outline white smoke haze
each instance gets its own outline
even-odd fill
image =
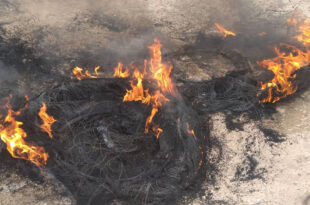
[[[43,53],[72,58],[79,57],[75,52],[84,51],[95,53],[102,48],[109,49],[123,56],[137,52],[148,44],[154,36],[164,36],[165,40],[173,42],[176,48],[169,46],[173,50],[187,44],[193,43],[199,33],[208,33],[215,30],[214,21],[240,34],[263,32],[270,32],[274,35],[286,33],[287,29],[285,22],[286,17],[292,15],[298,10],[305,14],[309,14],[308,8],[300,1],[279,0],[273,1],[257,0],[253,1],[243,0],[232,1],[228,0],[221,0],[212,2],[196,0],[174,1],[176,0],[162,1],[158,0],[154,1],[131,0],[125,1],[121,0],[109,1],[105,0],[99,1],[94,0],[76,1],[71,0],[65,1],[57,0],[53,1],[45,0],[41,1],[25,0],[17,0],[13,1],[7,0],[1,7],[0,22],[11,22],[3,27],[9,34],[32,42],[38,51]],[[272,30],[273,26],[277,28]]]

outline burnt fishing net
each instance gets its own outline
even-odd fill
[[[169,204],[189,190],[203,181],[208,164],[205,160],[209,145],[208,122],[201,114],[229,109],[236,111],[246,111],[257,103],[255,85],[247,79],[234,76],[229,76],[205,82],[184,82],[178,87],[184,99],[169,96],[170,102],[163,105],[154,119],[164,131],[157,140],[153,133],[144,133],[145,120],[151,111],[151,107],[137,102],[123,102],[123,97],[130,85],[126,79],[109,78],[101,79],[85,79],[81,81],[71,80],[64,78],[62,83],[58,75],[57,86],[48,89],[44,89],[40,95],[31,98],[29,106],[20,117],[28,134],[27,140],[45,148],[50,156],[47,167],[71,192],[80,204],[110,204],[116,200],[128,204]],[[37,127],[41,122],[37,115],[43,101],[46,103],[48,113],[51,113],[57,122],[53,124],[53,139],[51,139]],[[9,88],[4,91],[2,86],[1,96],[6,96],[13,90]],[[40,72],[40,78],[47,77]],[[191,134],[190,130],[195,131],[195,135]],[[151,86],[152,82],[145,82]]]
[[[240,113],[245,112],[252,110],[258,110],[260,106],[258,103],[258,99],[256,95],[258,91],[257,83],[249,78],[245,76],[240,76],[228,75],[222,78],[218,78],[205,82],[187,82],[181,87],[182,93],[192,105],[194,109],[201,113],[209,112],[209,113],[221,111],[228,111],[236,113]]]
[[[145,120],[151,111],[151,107],[137,102],[123,102],[123,97],[130,85],[127,79],[110,78],[98,79],[86,79],[79,81],[66,79],[55,87],[44,90],[40,95],[31,99],[30,106],[21,117],[29,136],[28,140],[44,147],[50,156],[47,166],[48,170],[66,186],[77,200],[79,204],[110,204],[116,200],[128,204],[161,204],[170,203],[195,185],[199,185],[203,180],[208,164],[205,160],[209,142],[207,119],[203,119],[203,114],[230,109],[235,112],[245,112],[257,106],[255,81],[252,81],[243,74],[238,75],[234,74],[204,82],[194,82],[184,81],[178,87],[183,98],[181,99],[170,96],[170,101],[163,106],[155,117],[154,121],[158,122],[164,131],[157,140],[153,133],[144,133]],[[57,121],[53,126],[53,139],[44,136],[40,130],[32,125],[35,118],[35,124],[40,124],[37,114],[43,101],[47,104],[48,111]],[[191,135],[190,130],[195,131],[195,135]],[[153,82],[143,82],[151,85]]]
[[[193,47],[187,48],[185,52],[171,54],[173,58],[179,58],[179,56],[190,56],[199,67],[207,69],[210,76],[215,76],[217,71],[205,65],[205,58],[210,59],[210,56],[217,55],[229,62],[234,69],[228,72],[222,77],[212,77],[212,79],[207,81],[193,81],[184,79],[180,73],[176,73],[177,81],[179,85],[179,89],[185,99],[197,113],[202,113],[200,114],[219,112],[223,111],[238,114],[248,112],[259,114],[262,110],[262,105],[258,103],[260,97],[265,98],[265,92],[259,97],[256,96],[259,91],[259,82],[263,79],[265,80],[270,78],[270,76],[256,76],[252,74],[255,69],[249,62],[249,59],[243,56],[238,52],[234,50],[220,49],[216,52],[209,49],[202,49],[198,47],[205,44],[200,44]]]
[[[176,199],[186,189],[192,185],[200,183],[196,180],[202,178],[205,174],[205,158],[208,136],[207,123],[203,123],[196,112],[200,113],[214,112],[228,109],[234,112],[245,112],[257,106],[256,87],[254,82],[244,77],[229,76],[205,82],[184,82],[180,89],[184,99],[173,98],[162,107],[155,119],[164,131],[158,140],[150,133],[144,134],[145,119],[152,108],[148,106],[134,102],[123,102],[123,97],[129,87],[127,79],[87,79],[80,81],[67,82],[44,92],[33,101],[46,103],[50,113],[58,120],[53,127],[55,138],[53,146],[48,150],[52,157],[49,161],[48,167],[53,173],[73,194],[80,204],[95,204],[110,203],[116,199],[135,204],[145,203],[150,204],[166,203]],[[197,111],[194,111],[184,104],[190,104]],[[189,129],[196,131],[194,136],[189,133]]]
[[[45,147],[51,156],[47,167],[75,196],[79,204],[109,204],[115,199],[123,201],[127,204],[155,204],[170,203],[178,197],[183,191],[191,186],[200,183],[197,179],[201,179],[205,172],[205,150],[208,137],[206,123],[201,123],[195,112],[187,107],[182,100],[171,97],[171,101],[163,106],[155,119],[164,131],[158,141],[152,133],[144,133],[145,120],[150,111],[151,107],[135,102],[121,102],[129,84],[125,79],[88,79],[78,82],[67,82],[46,91],[31,101],[33,111],[39,108],[40,102],[45,102],[49,111],[58,120],[53,126],[54,140],[49,140],[50,146]],[[195,131],[195,136],[189,133],[189,129]]]
[[[235,112],[246,112],[258,106],[256,94],[257,90],[257,83],[249,78],[243,72],[235,72],[224,77],[202,82],[191,82],[178,79],[178,88],[183,98],[181,99],[169,96],[170,102],[164,104],[160,109],[154,119],[164,131],[157,140],[153,133],[144,133],[145,120],[151,111],[151,107],[137,102],[123,102],[123,97],[130,85],[127,79],[110,78],[98,79],[85,79],[81,81],[71,80],[64,78],[62,83],[59,79],[56,86],[43,90],[41,94],[31,99],[29,107],[20,117],[29,136],[26,140],[45,148],[50,156],[47,166],[48,170],[66,186],[77,200],[78,204],[110,204],[115,201],[125,204],[170,204],[196,185],[198,188],[210,163],[206,162],[206,156],[210,147],[207,121],[204,117],[206,113],[228,110]],[[37,114],[43,102],[45,102],[48,110],[57,121],[53,126],[53,140],[32,124],[40,124]],[[12,90],[3,91],[2,96],[7,96]],[[190,130],[195,131],[195,135],[191,135]],[[149,84],[152,88],[152,82],[143,82]]]

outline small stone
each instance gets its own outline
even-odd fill
[[[189,56],[182,56],[181,59],[183,61],[185,61],[190,60]]]

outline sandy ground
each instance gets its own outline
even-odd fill
[[[308,120],[310,116],[309,107],[309,102],[310,92],[307,92],[301,97],[289,103],[283,103],[278,106],[278,113],[273,116],[273,119],[265,119],[262,124],[266,127],[272,128],[278,131],[286,137],[285,141],[279,144],[271,143],[266,143],[266,137],[258,128],[257,123],[248,123],[243,127],[244,131],[228,131],[224,122],[223,114],[219,114],[212,117],[213,126],[212,133],[222,142],[224,155],[222,161],[220,162],[216,185],[210,189],[206,183],[207,193],[211,191],[214,204],[230,204],[268,204],[272,205],[297,204],[306,205],[310,204],[309,195],[310,197],[310,153],[309,149],[310,143],[310,136]],[[252,171],[249,165],[252,161],[258,164]],[[192,204],[206,204],[202,201],[197,201]],[[237,170],[241,171],[238,177]]]
[[[3,24],[8,36],[15,36],[31,42],[38,55],[42,54],[61,57],[68,59],[68,63],[57,69],[71,69],[69,62],[74,61],[79,59],[79,52],[87,50],[90,55],[95,55],[100,59],[101,48],[106,48],[110,51],[116,53],[119,58],[133,56],[140,52],[154,36],[160,37],[167,44],[165,53],[175,52],[184,46],[193,44],[199,34],[207,34],[215,32],[214,22],[218,22],[238,33],[245,31],[263,31],[266,27],[267,22],[275,22],[273,27],[278,27],[279,34],[287,32],[278,21],[299,11],[306,15],[310,16],[310,2],[306,0],[290,0],[278,1],[257,0],[253,1],[245,0],[232,1],[228,0],[211,1],[191,0],[171,0],[167,1],[157,0],[98,1],[94,0],[82,1],[71,1],[3,0],[0,4],[0,23]],[[236,204],[253,205],[264,204],[271,205],[310,204],[310,129],[308,121],[310,117],[310,91],[290,101],[277,104],[277,112],[272,118],[264,119],[260,122],[250,122],[245,124],[242,130],[227,130],[224,120],[224,116],[221,112],[211,116],[212,129],[210,133],[222,143],[222,158],[218,163],[218,172],[215,177],[216,181],[214,185],[206,183],[203,186],[206,194],[187,204]],[[10,177],[0,178],[0,204],[16,205],[31,204],[72,204],[76,203],[68,196],[59,198],[59,192],[54,192],[51,187],[60,186],[47,178],[44,184],[37,184],[14,173]],[[221,76],[234,67],[225,58],[211,54],[206,57],[209,66],[217,72],[204,70],[192,60],[185,57],[185,63],[175,61],[178,69],[185,73],[185,77],[192,80],[205,80]],[[285,141],[278,143],[270,142],[264,134],[260,131],[259,126],[275,129],[284,136]],[[244,120],[241,115],[240,121]],[[214,155],[218,154],[215,149]]]
[[[36,182],[22,176],[13,169],[7,170],[9,169],[0,168],[1,172],[0,181],[0,205],[36,204],[37,205],[68,205],[75,204],[75,200],[70,197],[70,193],[67,193],[66,189],[53,177],[42,170],[42,174],[44,177],[44,182]]]

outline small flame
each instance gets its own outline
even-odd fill
[[[270,59],[264,60],[258,63],[258,64],[274,73],[274,78],[269,82],[265,83],[261,83],[261,90],[267,90],[267,97],[259,101],[261,103],[265,103],[269,102],[274,103],[279,100],[283,98],[296,92],[297,90],[297,86],[292,80],[296,78],[296,74],[294,74],[297,70],[304,66],[307,66],[310,62],[310,50],[306,47],[310,45],[310,24],[308,20],[305,20],[300,23],[299,28],[300,33],[298,36],[294,37],[305,46],[305,50],[302,50],[294,46],[282,43],[280,45],[290,50],[291,51],[287,53],[283,52],[282,53],[278,47],[274,48],[277,57]],[[292,22],[295,24],[297,21],[291,20],[288,22]],[[274,90],[277,93],[274,96]]]
[[[49,135],[50,138],[53,138],[52,131],[51,127],[54,122],[56,122],[56,120],[51,116],[46,113],[46,110],[47,108],[45,103],[42,103],[42,106],[39,113],[38,114],[41,119],[43,122],[44,123],[40,125],[40,128]]]
[[[221,26],[217,23],[215,23],[215,25],[220,32],[221,32],[225,39],[228,35],[235,36],[237,35],[233,32],[228,30],[227,30]]]
[[[88,70],[87,69],[83,69],[79,67],[75,67],[72,71],[72,72],[76,78],[76,79],[81,80],[85,78],[98,78],[98,71],[100,68],[100,66],[96,66],[98,67],[95,67],[94,72],[95,74],[94,75],[90,74]]]
[[[117,66],[117,67],[114,68],[114,75],[112,76],[120,78],[125,78],[129,77],[130,73],[129,74],[129,69],[126,67],[125,71],[122,71],[123,67],[123,65],[120,61]]]
[[[198,172],[201,168],[203,161],[204,156],[204,152],[202,146],[199,146],[199,148],[201,156],[201,160],[200,160],[196,171],[195,172],[196,175]],[[195,140],[196,142],[197,140],[197,138],[193,129],[190,129],[190,126],[188,122],[186,122],[187,132],[190,136],[191,134]]]
[[[157,141],[159,139],[160,135],[163,131],[159,126],[160,125],[154,125],[152,128],[152,129],[155,134]]]
[[[268,33],[264,32],[260,32],[259,34],[258,32],[258,36],[262,37],[266,35]]]
[[[199,162],[198,169],[197,167],[197,171],[200,170],[203,162],[202,158]],[[203,156],[203,152],[201,155]]]
[[[195,134],[194,130],[190,129],[189,127],[189,123],[188,122],[186,123],[187,129],[187,133],[193,136],[196,141],[197,139],[197,138]]]
[[[286,23],[290,25],[297,26],[298,22],[297,19],[293,18],[295,19],[287,19]]]
[[[47,164],[47,160],[49,156],[45,151],[43,147],[32,145],[24,141],[24,139],[27,138],[27,134],[21,127],[23,123],[15,120],[14,116],[18,116],[24,108],[18,111],[14,111],[9,104],[12,95],[10,95],[5,106],[8,110],[6,117],[0,121],[0,137],[3,142],[7,144],[7,149],[12,157],[24,159],[30,161],[35,164],[42,167]],[[25,107],[27,107],[27,103]]]

